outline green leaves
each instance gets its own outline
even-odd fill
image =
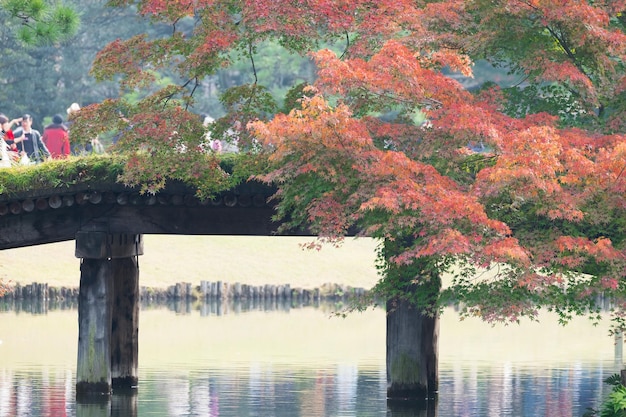
[[[80,23],[79,15],[73,8],[59,4],[53,6],[42,0],[2,0],[0,3],[0,8],[5,10],[13,18],[22,22],[18,30],[17,28],[17,36],[22,42],[32,45],[51,44],[72,37],[78,30]]]
[[[623,386],[621,382],[621,378],[620,374],[614,374],[604,380],[604,383],[613,386],[612,391],[602,404],[600,410],[588,409],[588,411],[583,414],[583,417],[626,417],[626,387]]]
[[[211,139],[219,139],[236,147],[240,150],[249,151],[255,151],[259,149],[254,137],[247,132],[247,123],[258,120],[268,120],[277,110],[277,105],[274,99],[265,86],[254,83],[237,86],[227,89],[220,97],[220,101],[228,114],[221,118],[210,124],[209,130]]]
[[[529,114],[545,112],[558,117],[561,126],[569,126],[584,127],[588,128],[598,124],[598,122],[595,112],[583,103],[578,96],[563,86],[552,82],[551,84],[529,85],[522,87],[517,86],[503,89],[507,101],[503,112],[513,117],[522,118]]]

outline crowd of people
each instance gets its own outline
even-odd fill
[[[69,134],[70,123],[59,114],[52,116],[52,123],[46,126],[42,133],[32,127],[33,119],[30,114],[25,114],[18,118],[11,119],[4,114],[0,113],[0,167],[7,167],[18,164],[35,164],[50,159],[60,159],[65,158],[72,154],[84,153],[86,149],[82,147],[70,147]],[[81,106],[74,102],[67,110],[68,117],[74,112],[79,111]],[[91,147],[87,151],[95,150],[100,151],[102,146],[98,143],[90,143]]]
[[[68,120],[64,120],[60,114],[55,114],[52,118],[52,123],[45,126],[42,133],[32,127],[34,118],[28,113],[12,120],[4,114],[0,112],[0,168],[8,167],[21,164],[26,165],[35,164],[52,159],[61,159],[73,155],[81,155],[93,153],[104,153],[104,148],[97,137],[86,144],[78,143],[70,144],[69,133],[72,122],[70,116],[74,113],[80,111],[79,103],[74,103],[66,110]],[[227,142],[211,138],[210,132],[206,132],[206,150],[217,153],[224,152],[239,152],[237,141]],[[201,114],[203,125],[207,127],[214,122],[213,118],[205,114]],[[112,141],[114,145],[125,131],[121,131]],[[229,129],[228,134],[234,137],[234,132]],[[133,127],[129,124],[127,130]]]

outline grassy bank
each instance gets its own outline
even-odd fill
[[[367,288],[371,288],[378,279],[374,265],[375,253],[375,242],[370,239],[347,239],[341,248],[324,247],[321,251],[301,250],[299,243],[312,240],[308,238],[288,237],[194,236],[145,235],[144,255],[139,257],[140,277],[140,286],[165,287],[180,282],[189,282],[196,286],[203,280],[211,281],[238,282],[251,285],[276,284],[289,284],[293,287],[313,288],[327,282]],[[52,286],[78,286],[80,275],[80,261],[74,257],[74,241],[0,251],[0,279],[25,284],[33,282],[47,283]]]

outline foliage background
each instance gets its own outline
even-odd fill
[[[41,131],[55,113],[67,118],[66,110],[74,101],[82,107],[118,96],[118,83],[114,81],[96,82],[90,72],[95,56],[104,46],[118,38],[126,39],[139,34],[146,34],[152,38],[164,37],[171,31],[170,27],[139,16],[135,7],[118,8],[107,7],[105,1],[95,0],[67,0],[63,2],[79,13],[81,21],[77,34],[69,39],[43,45],[26,45],[18,39],[17,34],[21,21],[10,18],[7,11],[0,7],[0,20],[4,21],[0,29],[0,77],[0,112],[13,118],[29,112],[34,118],[33,127]],[[268,42],[258,46],[256,53],[258,76],[280,103],[289,88],[295,83],[304,81],[311,82],[315,75],[315,67],[309,59],[287,52],[276,44]],[[199,115],[207,114],[216,119],[225,113],[217,97],[227,88],[249,82],[254,78],[249,61],[233,53],[235,63],[232,67],[221,69],[213,75],[203,79],[196,93],[197,101],[191,110]],[[170,74],[165,72],[160,75],[162,82],[179,82]],[[139,93],[127,94],[127,99],[133,101],[139,98]],[[190,24],[190,18],[180,23],[182,28]]]

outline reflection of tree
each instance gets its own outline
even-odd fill
[[[490,380],[488,390],[490,392],[498,392],[499,395],[488,396],[487,404],[488,402],[489,417],[498,417],[507,415],[511,412],[512,392],[512,372],[510,362],[506,362],[503,366],[498,376]]]
[[[13,383],[13,375],[9,371],[5,370],[0,370],[0,417],[6,417],[11,416],[16,414],[16,402],[14,401],[12,389]]]
[[[0,370],[0,417],[38,416],[45,417],[64,417],[68,415],[68,402],[74,400],[72,371],[57,371],[51,374],[46,368],[38,372],[33,372],[26,374],[15,374],[6,370]]]
[[[215,388],[211,387],[209,393],[210,391],[210,399],[211,399],[209,408],[210,414],[209,412],[209,417],[215,417],[219,416],[219,396],[216,392]]]
[[[217,371],[204,369],[181,375],[172,369],[165,369],[142,379],[138,394],[142,403],[142,413],[175,417],[195,415],[211,417],[245,415],[274,416],[302,416],[357,415],[361,417],[380,415],[387,406],[385,397],[386,377],[384,370],[363,371],[353,364],[345,364],[317,369],[303,369],[261,362],[253,362],[245,369],[235,366]],[[461,363],[441,370],[439,409],[401,408],[390,407],[387,417],[484,416],[511,417],[516,416],[542,416],[559,417],[581,415],[589,407],[596,408],[609,389],[601,381],[620,367],[611,361],[605,364],[573,363],[540,370],[537,364],[527,368],[514,363],[486,366],[479,363]],[[73,371],[69,370],[56,372],[43,369],[35,372],[17,373],[0,368],[0,417],[52,417],[73,415],[74,393]],[[75,417],[94,416],[108,416],[109,406],[105,403],[101,405],[76,405]],[[112,417],[131,417],[139,414],[115,411],[115,401],[111,401],[113,412]],[[137,399],[132,397],[128,409],[132,409]]]
[[[65,390],[64,381],[57,382],[47,387],[44,386],[44,392],[42,408],[42,417],[67,417]]]
[[[33,400],[33,386],[31,378],[21,378],[16,380],[17,387],[16,392],[16,396],[17,410],[16,417],[26,417],[30,416],[31,411],[34,407]]]
[[[249,398],[245,405],[247,410],[241,408],[241,412],[253,410],[261,415],[276,415],[277,401],[282,401],[282,396],[287,394],[288,390],[281,389],[284,387],[279,386],[276,379],[278,373],[273,369],[273,364],[261,364],[257,363],[252,365],[248,372],[247,386],[238,387],[248,392]]]
[[[300,398],[300,406],[302,415],[307,415],[316,416],[327,415],[326,410],[326,394],[325,390],[327,386],[331,384],[333,378],[331,374],[324,370],[318,370],[313,377],[314,384],[301,391]]]
[[[249,396],[248,400],[249,406],[254,407],[254,402],[256,398],[261,398],[263,394],[263,388],[264,382],[263,375],[262,364],[257,362],[250,364],[249,375]]]
[[[501,417],[532,416],[568,417],[583,414],[587,408],[596,408],[603,397],[603,391],[610,389],[603,385],[602,380],[610,374],[614,373],[616,369],[604,369],[602,364],[595,365],[576,363],[559,368],[540,369],[537,367],[525,368],[509,363],[505,363],[498,366],[480,366],[458,364],[451,369],[441,370],[439,414],[443,416],[452,415],[460,417],[480,415]]]
[[[208,378],[200,378],[193,381],[190,390],[191,405],[190,409],[195,411],[196,415],[202,415],[207,416],[207,410],[210,410],[211,403],[210,394],[210,384]],[[216,414],[208,413],[208,415],[212,417],[218,415]]]
[[[179,378],[168,378],[160,382],[161,389],[165,392],[161,393],[167,398],[167,404],[168,416],[173,417],[181,417],[191,415],[190,390],[190,378],[177,377]]]
[[[442,386],[450,385],[452,396],[454,400],[452,403],[455,416],[461,417],[472,416],[471,411],[478,408],[477,400],[478,380],[477,370],[475,366],[471,367],[468,371],[464,372],[462,365],[458,363],[454,366],[452,375],[449,382],[442,379],[440,381]],[[460,398],[464,398],[464,401],[456,401]],[[472,393],[469,395],[465,394]]]
[[[354,363],[342,363],[337,366],[336,379],[336,384],[335,389],[337,393],[338,408],[341,413],[354,413],[356,406],[356,400],[358,377],[358,366]]]

